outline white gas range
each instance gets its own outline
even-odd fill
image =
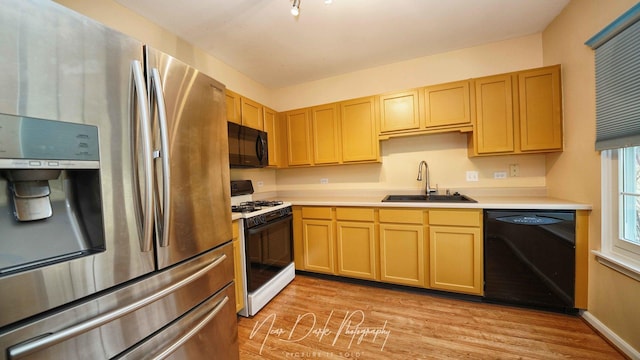
[[[243,316],[253,316],[295,278],[295,269],[293,261],[292,219],[291,203],[279,201],[256,201],[252,200],[253,188],[250,180],[231,181],[231,196],[232,211],[242,217],[241,241],[244,275],[243,293],[245,298],[245,307],[238,313]]]

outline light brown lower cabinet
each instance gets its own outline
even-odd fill
[[[233,233],[232,243],[234,258],[234,277],[236,300],[236,312],[241,310],[244,306],[243,285],[244,284],[243,277],[244,270],[243,266],[242,255],[240,241],[239,222],[240,221],[236,220],[232,222],[232,235]]]
[[[457,210],[453,209],[436,210],[391,208],[325,207],[294,207],[294,233],[301,235],[303,241],[293,240],[303,249],[294,249],[295,259],[302,259],[303,265],[296,269],[417,287],[480,295],[482,294],[482,210],[476,209]],[[295,232],[298,225],[302,231]]]
[[[443,226],[430,226],[429,238],[430,248],[430,274],[429,287],[433,289],[466,293],[478,295],[483,294],[482,239],[480,228],[474,228]]]
[[[393,224],[380,224],[380,248],[381,280],[385,282],[421,287],[425,287],[425,258],[424,233],[422,225]]]
[[[483,294],[483,248],[482,225],[482,209],[439,209],[429,211],[429,287],[434,289],[479,295]]]
[[[303,219],[302,223],[303,231],[304,257],[304,266],[305,270],[331,274],[335,274],[334,255],[334,251],[333,221],[327,220]]]
[[[372,280],[376,280],[376,266],[377,252],[375,240],[375,227],[373,222],[357,222],[337,221],[337,273],[345,276]]]

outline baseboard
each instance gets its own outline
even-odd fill
[[[640,351],[635,349],[616,334],[588,311],[584,311],[582,314],[582,318],[586,321],[610,342],[615,346],[623,353],[631,359],[636,360],[640,360]]]

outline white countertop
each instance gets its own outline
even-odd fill
[[[321,191],[315,190],[282,191],[257,193],[253,194],[253,198],[257,200],[278,200],[290,202],[294,205],[305,206],[341,206],[374,207],[430,208],[459,208],[482,209],[512,209],[535,210],[591,210],[593,205],[546,196],[546,188],[517,188],[501,189],[488,188],[486,189],[455,189],[477,201],[477,203],[460,203],[412,202],[382,202],[381,200],[388,194],[402,195],[403,194],[414,195],[419,193],[414,191],[403,191],[399,189],[377,189],[373,190],[361,189]],[[233,220],[240,218],[240,214],[233,214]]]
[[[242,214],[241,213],[233,212],[232,213],[232,221],[238,220],[242,218]]]
[[[553,210],[592,210],[592,205],[574,202],[555,198],[540,196],[472,196],[478,203],[469,203],[405,202],[382,202],[382,196],[326,197],[302,196],[297,197],[292,197],[278,198],[281,200],[290,202],[294,205],[309,206],[350,206],[373,207],[392,207],[415,208],[453,208],[500,209]]]

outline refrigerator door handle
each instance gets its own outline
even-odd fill
[[[167,117],[161,79],[160,74],[157,68],[152,68],[151,73],[152,95],[158,110],[160,141],[160,149],[154,153],[161,158],[162,166],[163,194],[162,208],[160,210],[163,221],[161,226],[159,227],[161,234],[159,234],[160,246],[165,247],[169,246],[169,237],[170,215],[169,207],[171,198],[170,187],[170,162],[168,146],[168,138]]]
[[[122,307],[107,312],[97,316],[79,324],[71,326],[56,332],[44,334],[14,346],[8,349],[9,359],[13,360],[23,358],[42,350],[104,325],[142,308],[174,292],[198,279],[222,263],[227,258],[227,254],[222,254],[209,264],[201,269],[176,283],[172,284],[157,292],[149,296]]]
[[[205,326],[214,319],[227,303],[230,297],[226,296],[216,304],[214,308],[204,317],[204,319],[197,324],[192,328],[184,335],[172,343],[168,346],[161,352],[157,355],[150,359],[157,360],[163,360],[195,335]]]
[[[131,108],[131,119],[137,119],[135,112],[138,111],[140,115],[140,122],[132,121],[133,127],[131,134],[133,147],[132,152],[133,165],[134,167],[133,172],[136,186],[134,186],[135,197],[137,200],[136,212],[138,225],[142,224],[140,243],[141,252],[146,252],[151,251],[153,238],[153,197],[152,190],[153,186],[152,175],[153,170],[152,163],[152,153],[150,127],[150,114],[148,104],[148,99],[141,62],[135,59],[131,64],[131,68],[133,77],[132,88],[132,96],[133,104]],[[137,131],[139,128],[142,140],[142,150],[144,182],[144,199],[142,200],[139,191],[140,180],[138,176],[138,146]]]

